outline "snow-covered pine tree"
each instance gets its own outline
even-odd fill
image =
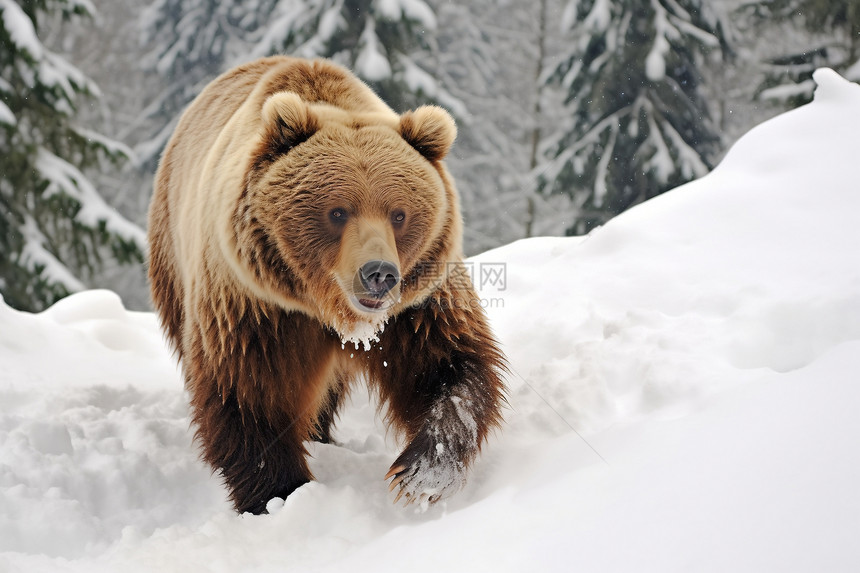
[[[805,31],[804,37],[787,51],[767,59],[767,76],[758,89],[758,97],[781,104],[789,108],[798,106],[811,101],[815,86],[811,74],[819,67],[831,67],[851,81],[860,81],[860,3],[856,0],[761,0],[747,3],[741,9],[741,13],[752,12],[759,27],[776,28],[782,34],[788,29]]]
[[[141,40],[146,52],[140,64],[147,71],[157,73],[166,87],[145,108],[138,123],[140,132],[135,135],[134,148],[143,169],[154,173],[158,159],[184,109],[212,79],[227,68],[236,55],[247,49],[246,37],[266,23],[277,0],[156,0],[143,10],[140,18]]]
[[[83,172],[86,168],[110,161],[119,161],[126,155],[121,146],[74,123],[76,110],[85,99],[99,94],[96,86],[64,59],[45,48],[38,36],[40,20],[57,12],[66,17],[90,15],[92,8],[88,0],[0,0],[0,292],[8,304],[25,310],[40,310],[69,293],[84,287],[84,279],[99,266],[106,256],[122,262],[142,262],[145,240],[144,233],[107,205]]]
[[[259,56],[280,53],[304,57],[327,57],[349,68],[366,82],[395,110],[401,111],[432,100],[456,105],[460,102],[446,101],[450,96],[419,62],[422,53],[431,50],[431,37],[437,28],[437,18],[430,6],[422,0],[279,0],[276,5],[266,26],[261,28],[250,55]]]
[[[580,235],[633,205],[708,172],[714,155],[720,150],[720,137],[710,118],[709,110],[700,89],[702,67],[708,54],[727,51],[725,15],[717,11],[717,4],[702,0],[570,0],[560,22],[570,37],[569,49],[548,79],[567,91],[567,116],[554,139],[543,148],[546,163],[537,172],[544,193],[569,193],[580,214],[568,231]]]
[[[461,192],[465,226],[465,247],[467,252],[475,253],[527,236],[563,233],[570,215],[568,197],[537,195],[531,174],[537,160],[536,147],[553,128],[561,114],[561,100],[555,88],[544,85],[543,71],[560,50],[558,20],[564,4],[561,0],[541,0],[537,2],[522,2],[515,0],[476,0],[466,3],[451,3],[444,0],[434,0],[433,4],[440,22],[435,39],[438,47],[427,67],[442,85],[467,106],[467,113],[458,115],[459,134],[448,163],[457,180]]]
[[[437,32],[431,36],[433,49],[422,54],[421,63],[444,89],[465,105],[441,102],[455,114],[458,124],[458,137],[447,162],[456,180],[461,196],[461,205],[466,223],[464,230],[464,247],[467,253],[478,252],[524,237],[529,182],[522,176],[529,171],[529,135],[533,126],[532,106],[528,102],[535,96],[534,84],[523,79],[534,80],[537,55],[535,36],[529,26],[534,17],[534,6],[529,3],[483,0],[461,3],[433,0],[431,4],[438,18]]]

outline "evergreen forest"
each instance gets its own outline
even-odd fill
[[[630,207],[708,173],[740,135],[774,115],[812,100],[812,71],[828,66],[851,81],[860,81],[860,4],[855,0],[441,0],[152,0],[0,0],[0,296],[14,308],[38,312],[69,293],[88,288],[110,288],[120,293],[129,308],[148,309],[145,225],[153,177],[160,155],[183,109],[211,79],[234,65],[273,53],[330,58],[352,69],[398,112],[426,103],[442,104],[457,119],[459,136],[448,162],[460,191],[466,227],[465,250],[470,255],[532,235],[584,235]]]

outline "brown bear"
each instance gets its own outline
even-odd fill
[[[352,73],[328,61],[273,56],[238,67],[214,80],[185,111],[160,161],[149,218],[149,277],[155,306],[170,341],[181,361],[203,458],[223,476],[236,511],[263,513],[270,498],[286,496],[310,479],[305,442],[310,439],[328,441],[335,416],[353,381],[364,378],[377,393],[389,424],[401,433],[407,444],[385,477],[408,502],[432,503],[461,489],[469,467],[491,429],[500,425],[505,361],[462,263],[462,226],[457,192],[443,161],[457,134],[453,119],[441,108],[426,105],[398,116]]]

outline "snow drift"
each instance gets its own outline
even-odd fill
[[[0,571],[231,570],[358,571],[408,567],[412,571],[672,571],[851,570],[860,567],[860,551],[853,538],[860,529],[860,463],[856,452],[860,434],[860,228],[860,191],[857,187],[857,151],[860,147],[860,89],[829,70],[818,70],[815,102],[761,125],[744,137],[710,175],[630,210],[584,238],[546,238],[521,241],[476,257],[471,264],[496,330],[513,362],[506,427],[488,444],[467,488],[451,501],[422,513],[392,505],[383,477],[398,448],[374,417],[374,407],[359,388],[337,428],[338,445],[311,445],[316,479],[285,500],[272,500],[269,516],[232,515],[217,479],[197,461],[180,376],[151,314],[126,312],[115,294],[99,290],[73,295],[38,316],[0,308]]]

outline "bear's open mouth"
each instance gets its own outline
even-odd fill
[[[379,310],[385,305],[385,301],[381,299],[357,298],[360,305],[370,310]]]

